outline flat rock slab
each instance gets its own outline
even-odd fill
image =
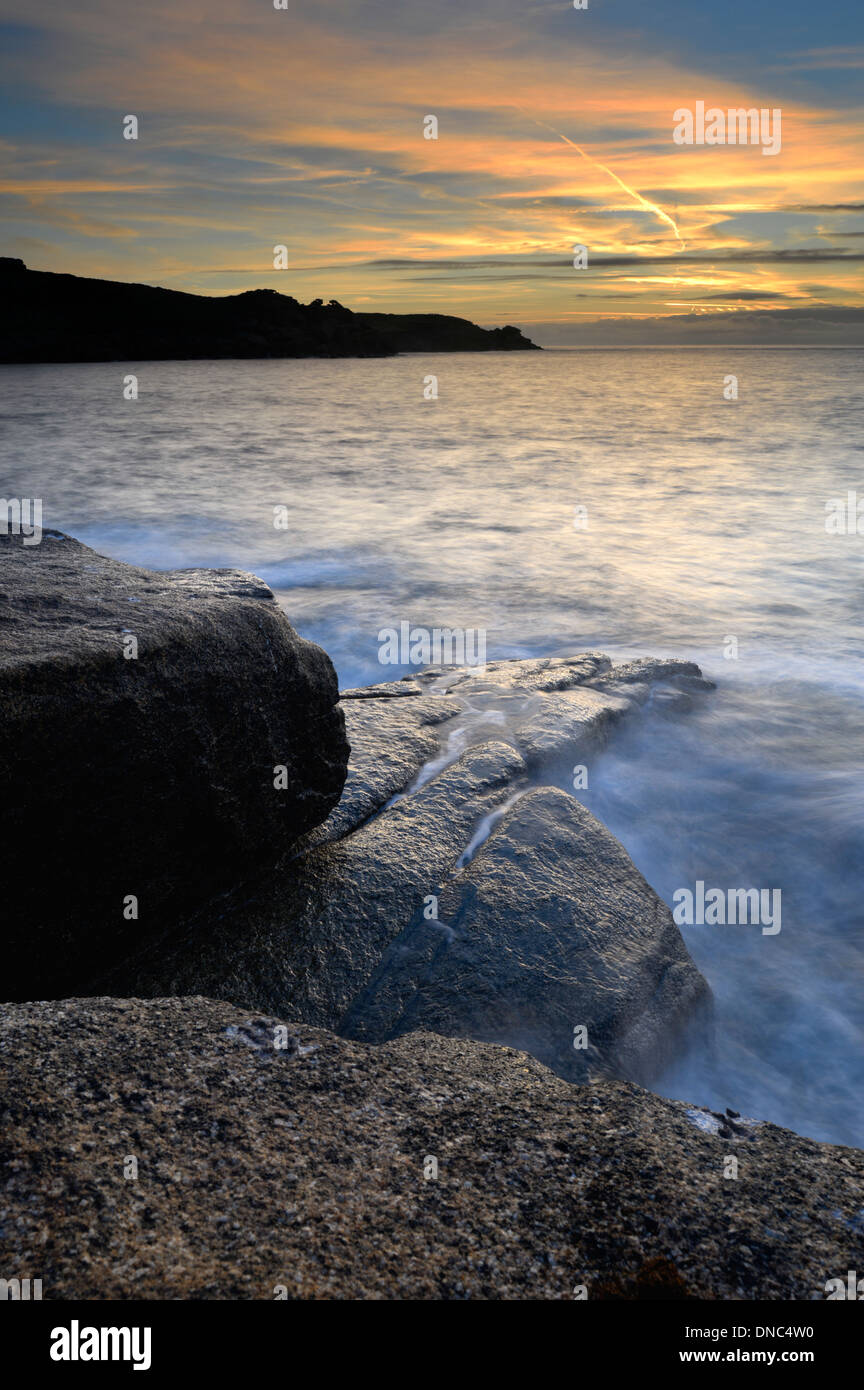
[[[574,1087],[519,1051],[420,1033],[373,1049],[304,1025],[290,1025],[212,1001],[189,998],[151,1001],[101,999],[7,1006],[0,1011],[0,1086],[4,1107],[0,1154],[4,1172],[0,1216],[6,1266],[43,1281],[43,1299],[571,1299],[580,1286],[590,1299],[665,1298],[800,1300],[824,1298],[826,1281],[859,1267],[864,1152],[805,1140],[771,1125],[728,1119],[614,1081]],[[723,1178],[729,1155],[738,1159],[738,1179]]]
[[[341,698],[351,753],[342,797],[326,822],[314,832],[307,844],[340,838],[360,825],[398,793],[404,791],[427,763],[435,759],[440,749],[439,726],[458,717],[462,710],[462,702],[445,695],[435,697],[424,695],[418,686],[413,698],[406,700],[377,694],[378,688],[373,686],[363,699]]]
[[[68,536],[47,531],[38,545],[25,546],[19,536],[0,536],[0,765],[5,791],[0,810],[0,838],[15,872],[5,876],[3,998],[67,992],[100,962],[122,957],[172,920],[237,880],[281,859],[294,841],[325,819],[343,791],[348,755],[335,672],[325,652],[296,634],[263,581],[237,570],[196,570],[160,574],[104,558]]]
[[[568,759],[601,752],[618,722],[652,701],[682,711],[692,707],[692,693],[715,689],[693,662],[644,658],[615,666],[605,654],[590,651],[573,657],[494,661],[480,668],[430,667],[401,680],[341,692],[351,753],[347,783],[340,803],[313,841],[338,838],[355,828],[398,793],[409,791],[415,778],[431,776],[473,743],[506,740],[520,753],[529,771],[539,776]]]

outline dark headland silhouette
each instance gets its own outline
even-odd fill
[[[0,257],[0,295],[4,307],[0,362],[13,363],[216,358],[350,357],[387,356],[402,352],[540,350],[515,327],[483,329],[465,319],[437,314],[357,314],[334,301],[305,304],[269,288],[213,297],[139,284],[118,282],[27,269],[22,260]]]

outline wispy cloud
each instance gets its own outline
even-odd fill
[[[380,0],[364,6],[332,0],[279,12],[259,0],[158,0],[117,13],[110,0],[34,10],[15,1],[2,64],[15,96],[0,151],[0,215],[8,245],[24,246],[40,266],[217,292],[260,285],[376,307],[473,313],[485,321],[561,320],[572,297],[588,298],[601,316],[624,304],[645,315],[669,313],[670,282],[689,296],[688,270],[713,264],[721,275],[717,296],[748,303],[808,295],[814,262],[838,303],[861,303],[859,256],[839,243],[859,234],[830,226],[864,209],[864,114],[843,85],[842,70],[858,53],[860,30],[829,46],[769,58],[777,38],[766,26],[761,65],[709,11],[680,12],[673,32],[654,8],[629,3],[577,13],[563,3],[479,0],[466,8],[444,0]],[[753,148],[676,147],[671,138],[674,110],[701,99],[716,105],[782,107],[783,152],[769,161]],[[574,272],[569,253],[576,242],[589,246],[589,271]],[[140,117],[140,140],[122,140],[122,117],[129,111]],[[290,270],[274,272],[272,247],[288,246]],[[423,119],[438,115],[438,140],[423,139]],[[638,284],[618,273],[629,266],[647,271]],[[748,34],[759,45],[761,16],[754,12]]]

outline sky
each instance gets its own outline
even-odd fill
[[[864,332],[864,6],[860,0],[591,0],[579,11],[570,0],[318,0],[276,9],[272,0],[80,0],[63,6],[0,1],[0,249],[32,267],[220,295],[267,286],[304,300],[333,297],[354,310],[456,313],[485,325],[515,323],[544,345],[614,341],[624,332],[636,341],[763,335],[793,342]],[[757,145],[675,144],[675,112],[707,107],[780,110],[781,148],[772,156]],[[125,116],[138,118],[138,140],[123,138]],[[576,245],[587,247],[587,266],[573,266]],[[274,268],[275,246],[287,247],[284,269]],[[429,115],[437,119],[437,139],[425,138]]]

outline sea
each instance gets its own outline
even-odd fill
[[[670,907],[682,888],[780,890],[783,920],[775,933],[756,925],[684,924],[680,930],[715,996],[716,1026],[655,1083],[661,1093],[782,1125],[821,1140],[864,1147],[864,395],[864,352],[856,350],[727,348],[566,350],[339,360],[193,361],[0,367],[3,496],[41,499],[44,526],[66,531],[106,555],[149,567],[236,566],[264,577],[298,631],[327,649],[346,688],[408,674],[411,665],[382,665],[380,632],[401,626],[481,630],[489,659],[603,651],[616,660],[642,655],[693,659],[717,687],[678,717],[634,719],[591,764],[587,787],[573,791],[607,824]]]

